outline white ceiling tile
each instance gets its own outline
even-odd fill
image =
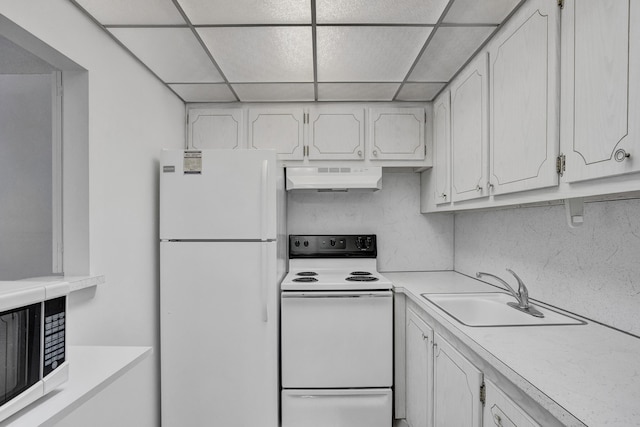
[[[448,0],[400,0],[396,1],[382,0],[316,0],[317,22],[321,24],[328,23],[401,23],[424,24],[435,24],[446,7]]]
[[[233,102],[237,100],[233,93],[225,83],[218,83],[216,84],[170,84],[169,86],[186,102]]]
[[[165,82],[173,83],[218,82],[224,81],[189,28],[112,28],[108,30]]]
[[[314,83],[310,83],[266,84],[254,83],[252,84],[233,84],[232,87],[242,102],[256,102],[279,101],[315,101]]]
[[[496,28],[486,27],[440,27],[436,32],[408,80],[414,82],[445,82],[449,80],[491,34]]]
[[[222,28],[198,28],[198,32],[228,80],[232,82],[313,82],[313,72],[312,37],[310,27],[224,27]]]
[[[103,25],[185,25],[185,21],[171,0],[75,0],[81,6]]]
[[[178,0],[191,22],[195,25],[218,24],[311,24],[311,9],[309,0]]]
[[[318,83],[318,101],[391,101],[400,85],[399,83]]]
[[[317,53],[318,81],[326,82],[337,81],[341,82],[362,81],[374,82],[397,81],[402,81],[419,53],[432,29],[421,27],[355,27],[342,26],[338,27],[317,27]]]
[[[447,83],[405,83],[395,99],[402,101],[431,101]]]
[[[468,24],[500,24],[515,7],[519,4],[521,0],[485,0],[481,1],[475,0],[455,0],[452,6],[447,13],[443,22],[445,23]]]

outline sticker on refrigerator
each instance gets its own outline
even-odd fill
[[[202,151],[184,151],[184,161],[183,168],[184,174],[202,174]]]

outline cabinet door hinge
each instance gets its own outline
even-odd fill
[[[308,157],[309,155],[309,146],[303,146],[303,157]]]
[[[303,124],[308,124],[309,122],[309,113],[303,113]]]
[[[484,383],[482,383],[482,385],[480,387],[480,401],[484,406],[486,402],[486,388]]]
[[[566,170],[566,156],[563,154],[561,154],[557,157],[556,162],[556,171],[560,176],[564,176],[563,175]]]
[[[565,0],[557,0],[557,3],[560,8],[563,9],[564,7]]]

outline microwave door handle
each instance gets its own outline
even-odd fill
[[[261,263],[260,286],[261,319],[264,323],[268,323],[268,287],[269,279],[267,259],[267,244],[263,243],[261,245]]]
[[[268,219],[267,217],[269,213],[267,203],[268,205],[268,177],[269,175],[268,160],[263,160],[262,163],[261,190],[261,202],[260,211],[261,217],[260,234],[260,238],[263,242],[267,240],[267,231]]]

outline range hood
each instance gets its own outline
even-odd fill
[[[286,169],[286,191],[297,191],[301,190],[327,192],[366,191],[376,191],[381,189],[382,177],[382,167],[290,167]]]

